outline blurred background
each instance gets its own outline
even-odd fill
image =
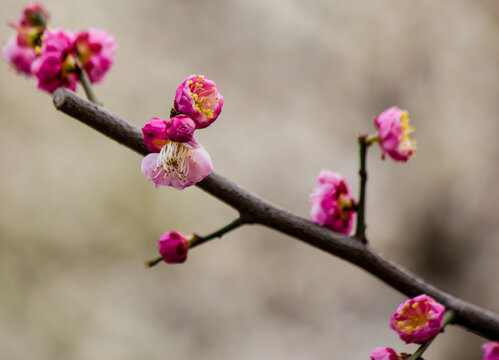
[[[373,247],[447,291],[499,313],[499,189],[497,185],[499,152],[499,4],[493,0],[457,0],[452,2],[381,0],[335,0],[307,2],[276,0],[230,1],[54,1],[45,1],[53,27],[74,30],[91,27],[104,28],[116,37],[119,46],[113,69],[95,91],[105,106],[139,127],[153,117],[168,117],[177,85],[191,73],[205,74],[216,82],[225,98],[223,113],[212,126],[196,134],[213,158],[216,171],[251,191],[302,216],[308,216],[308,196],[322,167],[342,173],[356,191],[358,186],[356,132],[374,133],[373,117],[393,104],[409,110],[418,145],[417,155],[406,164],[380,160],[379,147],[370,150],[367,213],[368,235]],[[400,352],[413,352],[417,347],[404,345],[388,326],[390,315],[405,297],[362,270],[300,242],[259,226],[249,226],[193,250],[185,264],[144,269],[143,262],[157,255],[157,237],[169,230],[207,234],[232,221],[238,214],[199,189],[155,189],[140,172],[141,157],[54,109],[50,95],[36,90],[34,80],[17,76],[4,61],[0,69],[0,350],[1,359],[297,359],[367,359],[372,348],[390,346]],[[484,339],[452,326],[427,351],[426,359],[479,359]],[[0,4],[0,42],[15,34],[5,23],[17,18],[26,1],[3,0]]]

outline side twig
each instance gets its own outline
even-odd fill
[[[189,247],[192,248],[204,243],[212,239],[216,238],[220,238],[227,233],[246,223],[242,218],[238,218],[233,221],[227,225],[212,233],[203,237],[195,234],[192,239],[193,240]],[[150,268],[155,266],[160,263],[164,259],[160,256],[156,258],[145,262],[146,268]]]
[[[288,211],[270,203],[245,190],[216,173],[213,172],[201,182],[197,186],[237,210],[246,223],[254,223],[263,225],[291,236],[358,266],[410,298],[424,293],[432,297],[447,308],[455,311],[454,323],[466,328],[481,336],[493,340],[499,339],[499,316],[491,312],[462,300],[426,282],[401,266],[382,256],[368,246],[346,236],[332,232]],[[142,155],[146,155],[148,151],[143,141],[141,131],[115,114],[83,99],[65,89],[58,89],[54,94],[53,101],[57,109],[97,130]]]
[[[103,105],[98,99],[94,92],[89,79],[85,70],[79,61],[77,59],[76,64],[76,73],[84,90],[88,100],[98,105]]]
[[[366,140],[367,136],[363,135],[364,136],[358,136],[359,152],[359,158],[360,162],[359,167],[359,172],[360,182],[359,189],[359,202],[357,208],[357,222],[356,227],[355,236],[365,242],[366,242],[366,238],[365,231],[366,233],[365,214],[365,195],[366,191],[367,175],[366,158],[368,146]]]

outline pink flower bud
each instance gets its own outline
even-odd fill
[[[191,140],[193,136],[195,128],[195,124],[193,120],[186,115],[180,114],[170,119],[167,123],[167,128],[166,133],[171,141],[178,142],[187,142]]]
[[[164,120],[157,118],[152,118],[142,129],[144,141],[149,151],[156,153],[160,152],[163,147],[165,146],[168,141],[168,138],[166,132],[167,124],[166,120]]]
[[[5,60],[13,69],[20,74],[23,74],[27,76],[31,76],[31,65],[34,60],[36,56],[35,49],[28,47],[19,45],[16,38],[10,38],[7,42],[3,48],[2,53]]]
[[[75,42],[74,44],[77,57],[83,66],[88,75],[89,79],[91,83],[96,83],[101,81],[112,66],[117,46],[115,39],[110,34],[103,30],[97,29],[88,29],[90,30],[80,31],[75,34]]]
[[[492,342],[482,345],[483,355],[483,360],[499,360],[499,342]]]
[[[75,91],[77,82],[77,76],[75,72],[75,60],[71,52],[73,45],[73,37],[71,33],[61,30],[47,30],[44,34],[45,39],[42,46],[41,55],[34,60],[31,67],[31,71],[37,80],[37,85],[39,89],[52,93],[59,87],[65,87]]]
[[[396,353],[393,349],[386,347],[388,348],[375,348],[370,354],[370,360],[397,360],[399,359]]]
[[[414,130],[409,124],[408,112],[395,107],[391,107],[383,112],[377,117],[374,120],[375,125],[379,130],[378,138],[383,152],[383,160],[387,154],[396,161],[407,161],[409,157],[413,155],[416,145],[415,141],[409,139],[409,134],[413,132]]]
[[[157,188],[168,186],[174,187],[175,189],[180,190],[198,183],[211,173],[213,166],[210,155],[194,137],[189,142],[181,143],[168,141],[159,153],[153,153],[148,155],[142,160],[141,169],[149,181],[153,182]]]
[[[183,81],[176,91],[174,106],[177,111],[190,117],[196,124],[197,129],[205,128],[217,119],[222,109],[224,99],[215,83],[208,78],[202,75],[191,75]]]
[[[164,261],[169,264],[183,263],[187,258],[189,246],[186,236],[179,232],[175,231],[171,231],[164,234],[158,239],[158,249]]]
[[[313,222],[326,227],[334,231],[348,235],[352,230],[355,211],[356,203],[351,194],[350,188],[344,179],[339,174],[326,170],[322,170],[317,179],[317,189],[310,195],[309,199],[311,204],[310,219]]]
[[[422,344],[436,337],[440,330],[445,309],[445,307],[437,302],[429,296],[423,294],[408,300],[399,305],[396,311],[391,318],[390,327],[398,333],[401,339],[407,343],[413,343]]]
[[[17,38],[18,44],[21,46],[32,47],[39,46],[41,41],[41,37],[49,19],[49,13],[41,4],[33,3],[24,8],[17,22],[9,22],[9,25],[16,29],[18,33]]]
[[[18,21],[19,25],[24,27],[35,26],[41,26],[45,27],[50,17],[49,13],[43,5],[39,3],[31,3],[24,8],[22,13]]]

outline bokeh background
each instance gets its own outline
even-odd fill
[[[213,157],[216,171],[255,193],[302,216],[308,216],[308,195],[321,168],[342,172],[354,189],[358,189],[356,132],[373,133],[372,117],[393,104],[409,110],[418,145],[417,156],[405,164],[381,161],[379,148],[369,153],[368,234],[373,247],[446,290],[499,313],[499,189],[497,185],[499,152],[499,6],[495,0],[418,1],[382,0],[325,0],[308,2],[276,0],[228,1],[179,0],[175,1],[46,1],[54,26],[72,30],[91,27],[106,28],[120,43],[115,65],[103,83],[94,88],[107,107],[139,127],[153,117],[167,117],[179,82],[194,72],[214,78],[225,98],[224,110],[216,123],[196,135]],[[167,230],[206,234],[230,222],[238,214],[195,187],[187,190],[155,189],[140,172],[141,157],[55,110],[48,94],[37,91],[33,80],[17,76],[4,62],[0,69],[0,358],[4,359],[333,359],[366,359],[373,347],[391,346],[398,351],[412,352],[417,347],[404,345],[388,327],[389,316],[405,297],[365,272],[345,262],[271,230],[252,225],[192,250],[186,264],[145,269],[142,262],[156,256],[156,239]],[[431,347],[424,358],[480,359],[482,338],[452,326]],[[0,4],[0,23],[16,19],[25,1],[4,0]],[[0,25],[0,39],[3,44],[15,31]]]

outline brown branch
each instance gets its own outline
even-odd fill
[[[424,293],[432,297],[456,313],[454,323],[466,328],[486,338],[493,340],[499,340],[499,318],[496,314],[464,301],[431,285],[399,265],[377,253],[367,245],[356,239],[332,232],[288,211],[270,203],[245,190],[216,173],[212,173],[197,186],[237,210],[244,222],[260,224],[284,233],[358,266],[409,297],[413,297]],[[97,130],[125,146],[143,155],[148,153],[140,130],[113,113],[87,101],[65,89],[58,89],[54,94],[53,101],[57,109]]]

